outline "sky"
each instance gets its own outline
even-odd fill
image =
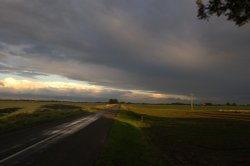
[[[242,104],[250,103],[250,24],[239,27],[222,17],[212,17],[209,21],[197,20],[197,8],[194,0],[188,1],[176,0],[68,0],[0,0],[0,99],[30,99],[88,101],[106,101],[110,98],[116,98],[123,101],[134,102],[168,103],[173,102],[189,102],[191,93],[195,96],[196,102],[211,102],[215,103],[236,102]]]

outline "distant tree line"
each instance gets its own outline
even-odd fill
[[[224,104],[215,103],[207,102],[205,103],[197,103],[193,105],[198,106],[250,106],[250,104],[238,104],[233,102],[233,103],[228,102]],[[145,104],[156,105],[190,105],[190,103],[175,102],[173,103],[147,103],[141,102],[143,103],[133,102],[120,102],[118,103],[125,104],[143,104],[147,105]]]
[[[118,104],[119,103],[117,99],[109,99],[109,102],[107,103],[112,104]]]

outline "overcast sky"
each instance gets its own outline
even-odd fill
[[[250,24],[239,28],[224,18],[212,18],[209,22],[196,19],[197,9],[194,1],[171,0],[44,0],[0,0],[0,98],[52,99],[96,101],[105,101],[110,98],[118,98],[125,101],[144,102],[170,102],[177,101],[188,102],[190,93],[196,95],[196,101],[222,103],[227,102],[250,103]]]

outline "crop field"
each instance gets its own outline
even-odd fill
[[[115,123],[107,140],[105,147],[99,160],[98,165],[131,165],[162,165],[179,166],[186,165],[190,166],[197,165],[207,165],[209,166],[224,165],[234,166],[239,165],[243,166],[250,165],[250,107],[244,106],[196,106],[192,112],[189,105],[158,105],[136,104],[123,104],[118,114]]]
[[[0,132],[3,132],[15,129],[31,126],[37,124],[68,117],[76,115],[83,114],[87,112],[92,112],[107,107],[107,105],[103,103],[84,103],[70,102],[62,101],[64,102],[42,101],[34,101],[4,100],[0,100]]]

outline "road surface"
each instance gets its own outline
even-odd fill
[[[64,166],[72,165],[77,166],[79,165],[90,166],[94,165],[99,155],[109,132],[114,121],[113,118],[115,116],[117,108],[113,108],[113,109],[101,111],[96,113],[89,113],[77,117],[73,117],[63,120],[49,123],[35,127],[10,133],[6,134],[0,136],[0,165],[14,165],[57,166]]]

